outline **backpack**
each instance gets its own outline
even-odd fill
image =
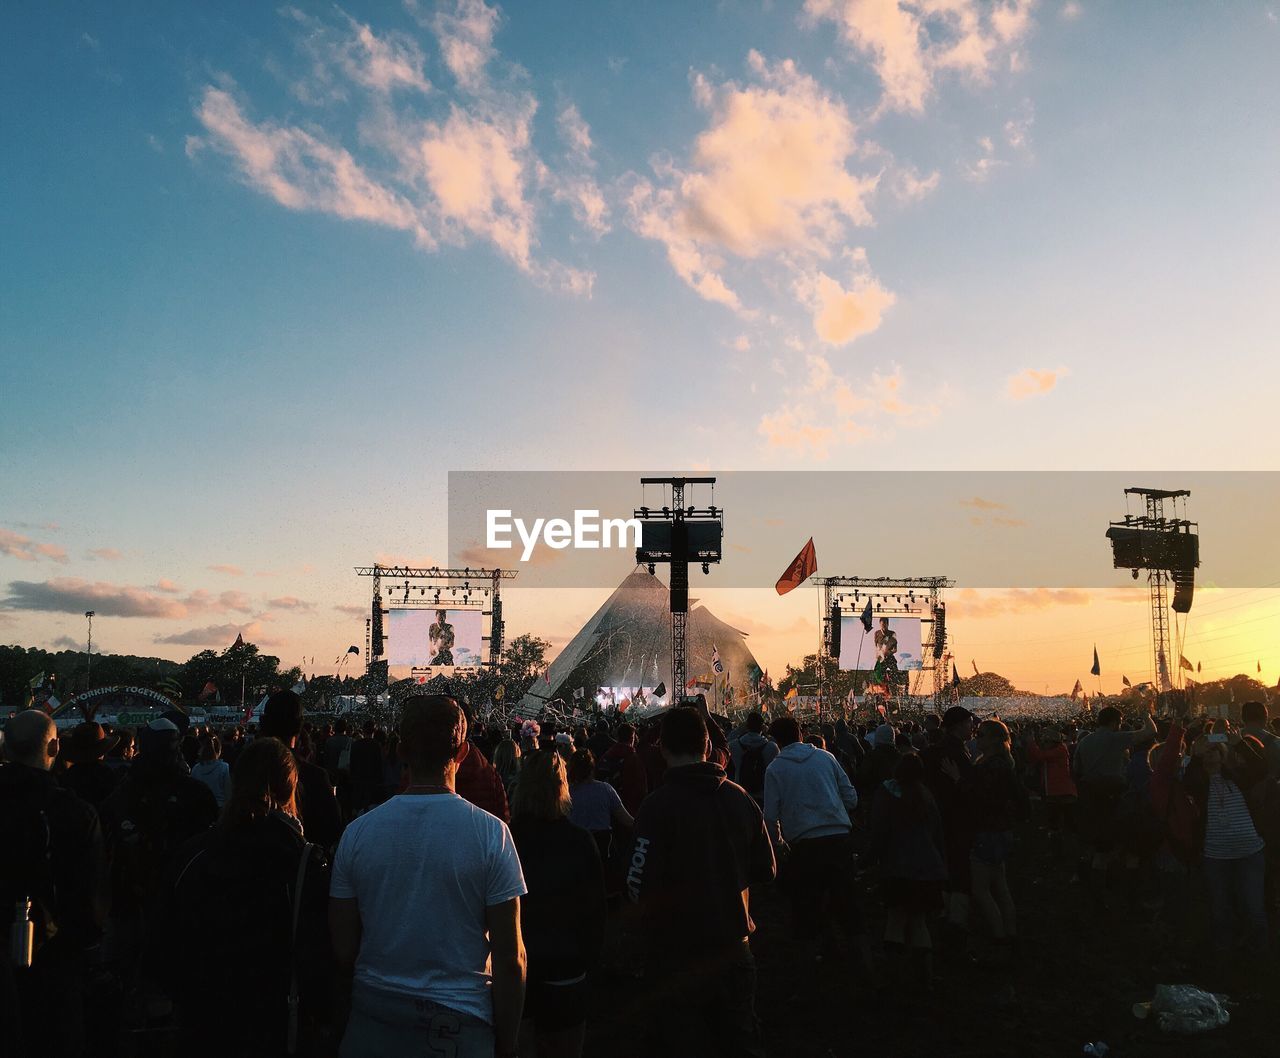
[[[33,955],[57,933],[56,915],[57,893],[52,864],[51,830],[45,809],[18,811],[6,806],[0,813],[0,849],[5,850],[0,860],[0,920],[5,926],[4,934],[7,941],[9,924],[17,922],[15,908],[19,901],[31,900],[30,918],[34,925]]]
[[[606,754],[597,762],[596,775],[599,780],[606,782],[616,789],[620,790],[622,775],[625,763],[625,758],[618,756],[610,756]]]
[[[111,876],[114,911],[125,914],[138,913],[150,903],[158,888],[165,867],[176,847],[185,839],[180,818],[182,807],[178,794],[166,786],[152,786],[140,789],[130,785],[119,791],[125,806],[111,837]]]
[[[1149,790],[1130,789],[1119,798],[1116,817],[1119,830],[1131,850],[1142,855],[1150,855],[1157,851],[1168,836],[1167,815],[1173,800],[1172,790],[1164,816],[1157,813],[1152,803]]]
[[[764,748],[767,743],[756,746],[743,748],[736,778],[738,784],[750,793],[757,794],[763,791],[764,787],[766,766],[764,759]]]

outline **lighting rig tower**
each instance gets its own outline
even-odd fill
[[[371,612],[367,624],[366,673],[372,673],[384,653],[384,591],[387,602],[396,602],[403,607],[449,605],[457,607],[460,602],[469,609],[473,595],[483,602],[488,597],[489,609],[481,609],[482,615],[490,617],[490,634],[482,638],[489,642],[489,666],[497,669],[504,644],[504,625],[500,592],[502,581],[516,578],[516,570],[490,569],[391,566],[376,564],[370,567],[355,567],[357,575],[371,577],[373,581]]]
[[[647,565],[651,575],[657,563],[668,563],[671,571],[669,592],[671,620],[672,677],[671,695],[683,698],[687,681],[686,624],[688,608],[688,571],[690,563],[700,563],[704,574],[709,573],[709,564],[720,562],[722,556],[723,512],[714,505],[714,477],[641,477],[641,485],[663,485],[671,488],[670,506],[655,510],[644,505],[633,512],[641,525],[641,541],[636,553],[636,563]],[[705,484],[712,487],[712,504],[709,508],[685,507],[685,487]]]
[[[945,589],[954,586],[954,582],[945,577],[859,577],[834,576],[814,579],[821,592],[823,614],[819,654],[821,662],[829,658],[839,659],[842,648],[840,641],[840,621],[845,616],[860,616],[870,602],[874,618],[920,616],[921,624],[929,626],[929,633],[922,643],[923,671],[932,673],[932,693],[936,703],[940,700],[946,681],[946,667],[943,661],[947,642],[945,617],[946,609],[942,594]]]
[[[1106,534],[1112,543],[1114,568],[1130,569],[1135,580],[1143,570],[1148,574],[1150,603],[1153,676],[1158,691],[1165,694],[1172,689],[1174,664],[1171,650],[1169,609],[1182,615],[1190,611],[1194,590],[1194,572],[1199,564],[1198,525],[1185,518],[1189,490],[1167,490],[1134,487],[1125,489],[1125,496],[1140,496],[1143,506],[1142,514],[1126,513],[1123,520],[1111,522]],[[1175,587],[1172,602],[1167,598],[1170,580]],[[1171,516],[1166,515],[1166,500],[1171,502]]]

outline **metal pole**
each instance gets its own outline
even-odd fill
[[[91,674],[92,654],[92,620],[95,615],[95,611],[86,611],[85,616],[88,622],[87,661],[86,690],[92,690]]]

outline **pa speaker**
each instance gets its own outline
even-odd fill
[[[1194,587],[1194,574],[1189,572],[1175,572],[1173,576],[1175,591],[1171,606],[1172,610],[1177,613],[1184,614],[1189,612],[1192,606]]]
[[[838,604],[832,604],[829,615],[829,632],[830,656],[839,659],[841,650],[841,616]]]

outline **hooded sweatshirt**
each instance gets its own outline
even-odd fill
[[[636,818],[635,837],[626,880],[630,896],[639,906],[652,957],[677,961],[738,944],[755,929],[749,913],[749,886],[774,879],[776,863],[760,810],[742,788],[728,781],[722,767],[706,762],[667,768],[662,784],[645,799]]]
[[[787,842],[848,833],[851,829],[848,813],[858,806],[858,796],[843,769],[832,754],[809,744],[796,742],[786,746],[769,766],[765,775],[765,818],[770,834],[775,834],[779,823],[783,837]]]

